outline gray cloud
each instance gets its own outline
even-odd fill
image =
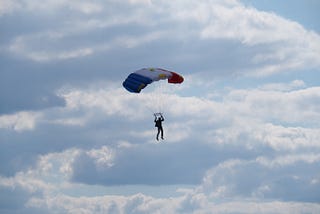
[[[299,25],[272,14],[262,13],[251,8],[245,8],[234,2],[227,4],[215,2],[221,11],[216,10],[208,1],[197,5],[184,5],[179,2],[170,4],[163,2],[120,5],[114,1],[110,1],[106,4],[99,1],[93,3],[83,2],[75,4],[64,1],[57,3],[49,1],[47,7],[36,1],[17,1],[9,7],[3,9],[4,13],[1,17],[4,21],[2,25],[6,33],[2,39],[1,50],[2,54],[11,56],[2,59],[2,90],[15,95],[9,97],[8,93],[1,94],[1,101],[6,104],[1,110],[2,115],[22,110],[35,110],[64,105],[63,100],[55,94],[57,89],[66,84],[74,84],[112,78],[120,81],[128,73],[141,67],[150,66],[168,67],[186,74],[196,72],[202,73],[203,78],[212,77],[239,75],[265,75],[279,71],[294,70],[304,65],[309,66],[315,66],[319,55],[317,51],[301,40],[301,35],[306,35],[314,46],[320,44],[318,35],[306,31]],[[243,27],[240,32],[236,33],[237,20],[244,20]],[[224,28],[218,24],[225,21],[224,16],[229,18],[229,24]],[[292,34],[283,34],[281,28],[285,25]],[[176,6],[181,8],[176,14],[172,12]],[[252,19],[250,14],[260,17],[262,19]],[[193,13],[187,13],[191,6],[194,6]],[[18,22],[21,16],[26,17],[23,22]],[[259,24],[267,26],[265,28],[257,28]],[[215,17],[215,21],[211,21],[210,16]],[[307,62],[307,64],[295,63],[294,62]],[[22,5],[27,5],[23,11]]]
[[[230,197],[228,196],[236,197],[236,196],[249,198],[253,197],[269,199],[278,199],[286,201],[319,202],[319,196],[320,192],[316,190],[319,186],[318,179],[318,174],[313,168],[319,163],[319,156],[314,160],[311,158],[308,160],[299,159],[299,155],[296,159],[293,155],[293,161],[288,163],[283,158],[283,163],[279,162],[279,166],[269,167],[256,161],[233,161],[225,162],[208,172],[208,174],[203,185],[203,191],[213,195],[216,191],[216,197]],[[312,154],[306,156],[312,157]],[[289,159],[292,157],[286,157]]]
[[[201,143],[195,141],[193,142],[185,141],[187,142],[174,145],[167,145],[164,143],[158,146],[152,145],[141,145],[117,151],[111,166],[104,166],[100,167],[95,164],[95,159],[85,154],[78,157],[75,161],[73,167],[73,180],[77,182],[82,182],[90,184],[113,185],[133,185],[137,184],[158,185],[187,184],[199,184],[206,170],[220,161],[225,160],[231,157],[250,157],[245,150],[237,149],[233,148],[229,151],[225,149],[222,151],[218,148],[212,148],[207,145],[201,145]]]
[[[14,213],[88,212],[95,213],[117,212],[122,213],[189,213],[193,212],[240,213],[274,212],[315,213],[319,212],[319,167],[319,90],[316,73],[319,66],[319,35],[303,28],[300,24],[283,18],[273,13],[262,12],[235,1],[157,1],[141,0],[119,1],[58,1],[19,0],[3,2],[0,7],[0,26],[2,30],[0,41],[0,163],[0,182],[1,212]],[[165,141],[156,145],[150,101],[153,95],[152,88],[137,96],[126,92],[121,85],[124,78],[135,69],[150,66],[163,67],[180,72],[185,78],[184,84],[172,88],[163,96],[165,101]],[[190,189],[177,189],[179,196],[173,197],[169,192],[167,198],[152,197],[142,190],[144,185],[151,186],[155,189],[167,186],[179,188],[185,184],[191,185]],[[112,192],[108,188],[116,189],[120,185],[124,189],[129,186],[135,190],[135,195]]]

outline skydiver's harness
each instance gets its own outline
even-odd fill
[[[159,127],[157,128],[161,127],[161,122],[164,121],[162,114],[163,113],[154,113],[155,119],[154,123],[155,121],[155,127]]]

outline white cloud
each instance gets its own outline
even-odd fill
[[[320,96],[318,87],[308,88],[303,82],[296,81],[286,84],[269,84],[256,89],[230,89],[226,94],[222,95],[222,99],[213,101],[204,98],[190,97],[182,97],[175,94],[167,94],[163,97],[162,107],[170,120],[165,122],[165,130],[169,141],[180,142],[191,137],[202,138],[206,137],[208,142],[227,144],[246,141],[245,145],[251,147],[251,142],[259,141],[260,143],[268,145],[272,148],[277,150],[287,149],[294,150],[304,147],[317,147],[318,129],[317,125],[320,117],[317,107]],[[75,124],[78,120],[82,126],[101,117],[104,113],[106,117],[119,116],[124,117],[130,121],[151,119],[152,109],[148,103],[154,103],[153,92],[138,94],[127,93],[124,89],[114,89],[112,85],[106,90],[72,90],[63,94],[67,104],[64,111],[70,112],[77,111],[81,109],[86,111],[78,118],[67,118],[60,122]],[[146,130],[145,132],[133,133],[133,136],[152,139],[154,134],[152,130]],[[295,89],[301,86],[306,87],[302,89]],[[178,119],[178,124],[174,121]]]
[[[306,67],[313,68],[319,66],[320,50],[320,38],[318,34],[307,30],[297,23],[283,18],[272,13],[262,12],[250,7],[246,7],[237,1],[213,1],[189,2],[181,1],[167,2],[131,1],[122,11],[113,0],[107,3],[79,1],[74,2],[64,1],[50,1],[45,4],[35,1],[29,1],[20,4],[26,4],[29,9],[33,10],[44,7],[57,12],[62,8],[66,8],[88,14],[86,18],[80,19],[72,12],[71,16],[75,18],[71,22],[59,16],[58,25],[50,26],[30,35],[20,35],[12,40],[7,49],[15,54],[38,62],[57,61],[85,57],[95,54],[110,54],[115,51],[131,49],[140,50],[144,45],[149,44],[150,49],[154,49],[157,55],[195,59],[206,59],[219,54],[212,50],[226,49],[223,45],[218,47],[211,42],[225,40],[229,44],[236,42],[242,43],[241,49],[234,51],[235,56],[223,60],[228,61],[235,61],[239,58],[248,58],[244,64],[235,65],[238,71],[230,71],[234,73],[259,76],[268,75],[284,71],[300,69]],[[176,53],[164,52],[158,48],[158,43],[168,46],[167,42],[175,44],[178,49],[185,50],[178,57]],[[186,44],[199,48],[211,46],[210,51],[195,51],[189,48]],[[125,29],[138,27],[140,30],[134,33],[129,33]],[[105,39],[90,40],[87,36],[95,38],[97,34]],[[57,33],[62,36],[53,38],[49,36]],[[114,32],[113,27],[125,28]],[[70,42],[73,38],[77,38],[78,43]],[[115,10],[109,11],[110,6],[115,6]],[[190,60],[188,63],[190,68],[194,60]],[[107,16],[96,16],[96,14],[107,14]],[[230,72],[228,68],[224,68],[226,72]],[[213,74],[206,71],[207,76]],[[209,63],[204,61],[204,65]],[[257,49],[260,51],[251,51]]]
[[[289,83],[271,83],[264,85],[260,87],[262,90],[277,91],[291,91],[297,89],[303,88],[307,86],[306,85],[304,81],[300,80],[295,80]]]
[[[257,158],[257,162],[262,165],[273,168],[274,167],[284,167],[288,165],[293,165],[297,162],[304,162],[312,164],[312,163],[316,163],[320,161],[320,154],[314,154],[310,153],[312,154],[290,155],[282,156],[275,158],[271,160],[267,158],[263,157],[259,157]]]
[[[96,166],[109,165],[115,157],[112,150],[105,145],[99,148],[87,150],[72,149],[57,153],[51,153],[39,157],[38,162],[34,167],[18,173],[13,178],[0,178],[0,187],[14,189],[19,188],[32,194],[23,206],[30,209],[39,209],[50,214],[53,209],[57,212],[80,213],[104,213],[108,212],[119,213],[196,213],[209,212],[213,210],[217,213],[256,213],[262,210],[264,214],[271,212],[282,213],[290,210],[294,213],[308,212],[315,213],[320,210],[320,206],[316,203],[288,202],[268,199],[268,196],[274,194],[284,198],[281,192],[277,192],[274,188],[283,188],[284,191],[291,186],[278,186],[284,177],[290,182],[300,182],[312,188],[319,186],[317,172],[307,166],[319,164],[320,158],[318,154],[314,153],[280,156],[273,158],[266,156],[262,156],[252,160],[229,160],[221,163],[209,170],[203,179],[203,183],[197,187],[184,192],[180,197],[160,198],[152,197],[142,193],[125,196],[111,195],[107,193],[90,197],[88,189],[95,187],[87,184],[79,184],[71,182],[70,177],[73,172],[72,165],[80,154],[84,154],[96,161]],[[305,195],[314,190],[306,188]],[[122,150],[131,147],[117,147]],[[254,177],[250,172],[255,172]],[[301,163],[302,167],[297,168]],[[299,188],[294,190],[299,191]]]
[[[96,108],[100,110],[107,115],[112,115],[131,116],[127,118],[130,120],[137,117],[141,117],[142,113],[143,113],[140,105],[139,104],[143,98],[138,96],[138,95],[126,93],[123,89],[112,89],[112,85],[108,90],[88,91],[76,90],[71,91],[63,95],[66,100],[67,105],[66,106],[67,109],[74,109],[85,108],[92,109]],[[128,104],[131,103],[131,105]]]
[[[210,38],[233,39],[238,40],[249,46],[263,45],[267,45],[271,46],[273,50],[264,49],[262,48],[260,53],[256,54],[251,63],[261,65],[257,68],[247,73],[255,75],[267,75],[288,70],[301,68],[307,66],[319,66],[319,62],[320,52],[318,51],[320,46],[320,39],[319,35],[313,32],[309,32],[297,23],[283,18],[272,13],[262,12],[252,8],[247,8],[242,5],[237,5],[233,7],[217,6],[219,7],[206,7],[207,13],[210,13],[214,16],[207,19],[207,25],[202,31],[201,36],[206,39]],[[314,46],[309,42],[313,40]]]
[[[10,13],[21,7],[18,2],[10,0],[1,0],[0,3],[0,16]]]
[[[237,213],[284,213],[288,212],[296,214],[303,213],[315,213],[319,211],[320,207],[316,204],[292,202],[266,201],[259,201],[250,199],[244,200],[239,200],[224,202],[217,202],[205,203],[206,199],[201,195],[195,195],[192,197],[186,197],[185,201],[179,198],[161,199],[152,198],[144,195],[139,194],[128,197],[116,196],[106,196],[89,198],[87,197],[83,197],[79,198],[61,195],[57,197],[44,199],[34,198],[28,202],[27,206],[34,207],[40,207],[45,209],[58,210],[59,212],[78,213],[140,213],[166,213],[170,214],[177,213],[210,213],[213,211],[218,214]],[[189,204],[187,208],[187,203]]]
[[[36,122],[42,115],[41,113],[33,112],[19,112],[14,114],[8,115],[4,115],[0,116],[0,128],[5,129],[11,129],[18,132],[32,130],[35,128]]]
[[[0,10],[3,14],[15,12],[28,11],[32,13],[34,12],[37,13],[49,13],[63,8],[67,8],[71,10],[75,10],[82,13],[86,14],[97,13],[101,11],[102,10],[102,6],[100,5],[98,1],[90,2],[88,2],[84,0],[69,1],[63,0],[48,0],[44,1],[34,0],[29,1],[27,0],[13,0],[9,1],[5,0],[1,1],[2,8],[1,6]],[[2,15],[1,12],[0,15]]]
[[[65,1],[68,2],[70,4],[70,8],[73,9],[77,10],[86,14],[92,14],[101,12],[103,10],[103,6],[97,3],[97,0],[96,2],[92,2],[82,1],[74,3],[75,2]]]
[[[69,177],[72,173],[71,165],[76,157],[78,156],[81,151],[77,149],[70,149],[64,151],[60,153],[50,153],[46,155],[39,156],[36,166],[25,171],[21,171],[17,173],[14,177],[1,177],[0,182],[0,186],[4,187],[17,188],[19,187],[29,192],[30,193],[34,193],[38,191],[48,193],[56,191],[64,182],[68,182]]]
[[[306,212],[307,213],[315,213],[320,209],[316,204],[302,203],[289,202],[269,201],[259,201],[247,199],[247,200],[240,201],[242,200],[236,201],[217,203],[213,203],[209,206],[199,211],[204,213],[208,212],[210,213],[213,209],[217,213],[225,214],[232,213],[247,213],[251,214],[258,213],[262,214],[277,213],[290,213],[297,214]]]
[[[298,90],[294,90],[286,92],[255,89],[251,90],[232,90],[226,98],[225,102],[230,104],[232,109],[242,115],[253,114],[262,118],[265,120],[275,120],[290,123],[296,123],[300,122],[303,124],[316,124],[320,114],[314,110],[317,108],[320,94],[319,93],[319,87],[312,87]]]
[[[157,199],[147,196],[140,194],[129,196],[128,197],[118,196],[113,196],[91,197],[93,198],[85,197],[78,198],[67,196],[60,196],[53,198],[48,198],[44,200],[37,198],[31,199],[27,206],[34,207],[39,207],[47,209],[53,209],[60,212],[75,213],[141,213],[166,213],[171,214],[175,213],[176,205],[175,200],[165,199]]]
[[[236,74],[246,83],[246,75],[265,75],[299,69],[303,72],[319,67],[319,35],[277,15],[246,7],[240,1],[151,1],[147,0],[101,1],[31,1],[0,1],[0,17],[10,13],[6,18],[10,21],[18,14],[27,19],[23,27],[11,25],[16,31],[3,40],[12,59],[16,56],[32,60],[32,66],[22,65],[11,76],[5,72],[4,81],[11,78],[15,81],[24,73],[45,86],[35,87],[35,91],[50,88],[59,89],[59,97],[67,101],[56,108],[29,112],[23,111],[0,116],[1,160],[5,165],[1,166],[0,188],[3,196],[10,192],[13,200],[20,201],[21,209],[36,209],[40,212],[97,213],[209,213],[213,210],[217,213],[285,213],[320,213],[319,200],[319,119],[320,87],[310,87],[308,78],[259,84],[259,78],[253,88],[242,89],[234,79],[225,81],[221,76]],[[184,84],[169,89],[161,97],[159,105],[165,114],[165,140],[156,144],[155,138],[156,131],[153,122],[155,94],[151,86],[140,94],[127,93],[120,85],[130,69],[150,64],[164,65],[186,71]],[[162,198],[148,195],[139,184],[150,185],[155,189],[171,184],[179,185],[184,183],[196,185],[186,191],[180,191],[180,195]],[[135,193],[122,194],[116,191],[117,185],[129,185]],[[4,61],[5,70],[11,73],[11,61]],[[69,77],[56,77],[66,71]],[[35,20],[34,12],[39,22],[31,23],[28,19]],[[234,84],[232,88],[223,88],[228,84]],[[24,200],[20,200],[19,195],[25,195]]]
[[[147,4],[149,5],[153,2],[151,0],[129,0],[130,3],[137,4]]]
[[[28,58],[32,60],[40,62],[44,62],[52,60],[62,60],[75,58],[87,56],[93,54],[93,49],[89,47],[76,47],[70,50],[47,50],[49,49],[39,47],[39,49],[36,48],[41,40],[43,44],[44,43],[49,42],[55,43],[53,42],[60,38],[64,36],[61,34],[57,34],[53,32],[48,33],[24,36],[21,36],[15,39],[9,48],[9,51]]]
[[[295,155],[280,157],[273,159],[267,159],[263,157],[260,157],[255,160],[251,160],[247,161],[243,160],[228,160],[207,171],[207,175],[204,177],[203,182],[196,190],[197,193],[205,193],[210,200],[216,200],[222,198],[254,198],[260,200],[271,198],[276,198],[287,201],[298,201],[302,198],[309,198],[310,201],[316,201],[319,195],[319,191],[312,191],[319,185],[317,182],[313,183],[313,181],[318,179],[318,173],[310,166],[316,166],[319,162],[319,155],[309,154],[303,155]],[[301,192],[305,192],[307,194],[302,194]],[[291,185],[297,185],[294,187]]]
[[[186,191],[183,196],[179,197],[163,198],[157,198],[148,196],[141,193],[127,196],[105,195],[91,197],[87,196],[72,196],[56,190],[63,188],[78,190],[87,187],[70,183],[67,186],[63,183],[67,181],[58,179],[56,177],[64,177],[62,171],[52,171],[54,167],[44,165],[59,163],[57,168],[61,168],[65,158],[72,157],[72,153],[76,152],[76,150],[68,152],[51,154],[42,158],[38,167],[27,172],[15,176],[15,178],[10,180],[10,186],[21,186],[26,190],[31,192],[38,191],[43,191],[47,194],[33,196],[23,205],[27,208],[39,209],[47,213],[57,212],[80,213],[141,213],[201,213],[214,211],[217,213],[232,213],[236,212],[241,213],[271,213],[269,212],[282,213],[289,211],[292,213],[299,213],[304,212],[315,213],[320,210],[320,205],[313,203],[290,202],[267,200],[250,198],[244,199],[236,199],[225,197],[221,194],[226,191],[222,188],[218,188],[220,201],[216,199],[215,192],[211,192],[213,183],[217,183],[216,177],[211,179],[208,175],[201,188],[197,188],[192,191]],[[246,166],[248,163],[240,161],[229,161],[218,166],[215,170],[221,167],[221,171],[218,171],[216,175],[219,176],[231,170],[233,176],[242,170],[240,166]],[[1,185],[9,185],[7,180],[1,179]],[[41,177],[34,176],[41,172]],[[52,176],[48,178],[43,177],[43,175]],[[212,182],[208,187],[208,182]],[[47,173],[51,170],[53,173]]]
[[[85,153],[88,155],[88,156],[94,159],[98,167],[100,166],[105,167],[103,166],[112,167],[113,165],[114,152],[107,147],[105,146],[104,146],[99,149],[93,149]]]
[[[70,126],[84,126],[86,122],[86,119],[84,118],[64,118],[62,119],[58,119],[50,121],[50,123],[63,125]]]
[[[319,148],[319,144],[317,139],[319,138],[319,128],[312,128],[292,127],[288,127],[278,126],[270,124],[266,124],[261,131],[256,137],[263,142],[264,142],[272,148],[276,150],[298,150],[304,148]]]

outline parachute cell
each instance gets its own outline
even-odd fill
[[[145,68],[138,70],[133,73],[130,74],[123,83],[124,88],[126,88],[129,92],[138,93],[149,84],[155,81],[157,81],[167,79],[169,84],[170,83],[174,83],[175,84],[184,82],[184,78],[180,75],[174,72],[159,68]]]

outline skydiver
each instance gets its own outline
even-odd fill
[[[157,127],[157,134],[156,139],[159,140],[159,135],[161,132],[161,139],[164,140],[163,135],[163,130],[162,123],[164,120],[163,116],[160,112],[160,117],[157,118],[157,114],[154,114],[155,118],[154,120],[155,124],[155,127]]]

